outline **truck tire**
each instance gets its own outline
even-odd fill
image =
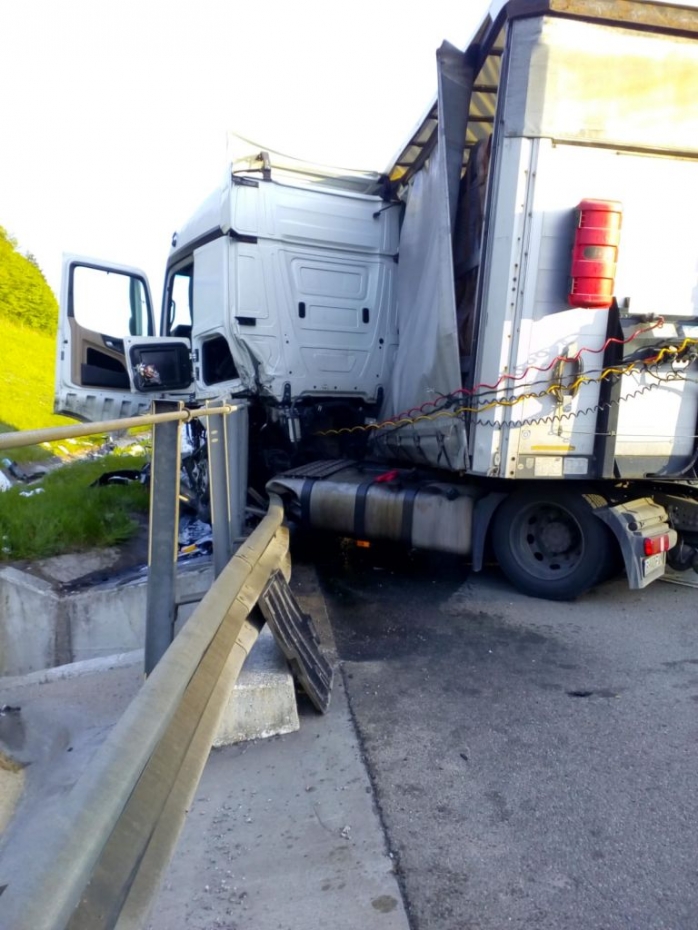
[[[608,528],[594,515],[591,507],[579,493],[540,488],[515,492],[502,503],[495,514],[492,529],[492,542],[495,555],[504,573],[514,586],[527,595],[552,600],[572,600],[606,578],[613,564],[614,552]]]

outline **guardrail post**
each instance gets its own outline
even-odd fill
[[[248,476],[248,441],[249,416],[247,404],[241,403],[236,411],[228,417],[227,440],[227,449],[230,489],[230,535],[233,551],[237,548],[235,541],[243,536],[247,498]]]
[[[213,561],[214,577],[218,577],[232,556],[232,549],[230,531],[230,506],[231,500],[227,450],[227,418],[219,413],[207,417],[207,432],[209,475],[209,487],[213,545]]]
[[[147,593],[145,650],[145,675],[150,674],[173,640],[176,609],[175,601],[176,563],[178,531],[180,477],[180,421],[154,424],[153,429],[151,475],[148,584]],[[157,414],[182,409],[182,404],[163,401],[153,401],[153,412]]]

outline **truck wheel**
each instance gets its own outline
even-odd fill
[[[553,600],[572,600],[608,576],[613,560],[613,547],[607,528],[593,513],[589,504],[576,492],[533,490],[515,492],[503,502],[496,512],[492,528],[492,542],[496,557],[505,575],[519,590],[528,595]]]

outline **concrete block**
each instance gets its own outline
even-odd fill
[[[20,687],[24,685],[105,674],[111,669],[132,663],[142,665],[147,591],[146,577],[124,584],[99,585],[71,593],[63,593],[46,579],[69,580],[76,567],[73,556],[41,565],[44,578],[10,567],[0,570],[0,676],[21,676],[2,683]],[[247,659],[225,709],[215,746],[291,732],[299,728],[294,682],[286,662],[270,631],[265,627]],[[180,607],[176,631],[180,629],[213,582],[211,566],[188,568],[179,572],[177,582],[178,599],[192,602]]]
[[[269,629],[265,627],[247,659],[227,702],[213,747],[218,747],[244,741],[289,733],[300,729],[294,683],[286,662]],[[118,708],[135,696],[141,680],[140,675],[123,677],[119,671],[135,667],[139,672],[143,667],[143,651],[137,650],[124,654],[85,660],[20,676],[4,678],[0,683],[0,695],[10,703],[21,702],[24,707],[29,701],[28,692],[35,696],[51,693],[56,686],[62,689],[62,701],[79,705],[84,695],[85,712],[95,699],[95,687],[113,694],[117,688],[120,697],[114,702]],[[122,694],[124,687],[128,693]]]
[[[38,688],[38,686],[98,675],[102,675],[115,669],[130,668],[137,665],[142,668],[144,664],[144,653],[143,648],[125,653],[91,659],[43,669],[23,675],[15,676],[7,676],[0,679],[0,703],[3,695],[13,694],[25,689]]]
[[[145,636],[145,619],[147,582],[144,580],[120,586],[97,587],[63,596],[64,606],[71,637],[71,661],[79,661],[143,648]]]
[[[126,584],[97,586],[61,597],[65,606],[67,627],[70,631],[71,655],[66,661],[79,661],[143,648],[145,637],[145,621],[147,597],[147,576]],[[192,603],[180,606],[175,629],[179,630],[213,582],[213,572],[211,566],[182,569],[177,576],[177,594],[179,599],[191,599]]]
[[[78,569],[77,557],[70,555],[34,563],[41,575],[11,567],[0,568],[0,676],[25,674],[32,671],[142,649],[144,644],[147,594],[147,576],[122,584],[102,584],[72,592],[64,592],[56,585],[73,579]],[[177,581],[177,598],[191,601],[179,608],[176,631],[184,624],[212,583],[213,573],[210,565],[180,570]],[[115,554],[108,550],[97,558],[85,558],[90,571],[108,568]]]
[[[12,567],[0,568],[0,675],[16,675],[34,671],[55,664],[56,645],[62,648],[61,639],[65,632],[60,613],[59,599],[49,583]]]
[[[270,630],[265,626],[245,663],[227,704],[213,746],[219,747],[247,740],[264,738],[296,731],[300,725],[298,716],[294,682],[285,659],[276,643]]]

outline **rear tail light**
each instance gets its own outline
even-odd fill
[[[668,551],[670,547],[670,539],[669,534],[665,533],[649,538],[644,538],[643,543],[645,556],[649,556]]]

